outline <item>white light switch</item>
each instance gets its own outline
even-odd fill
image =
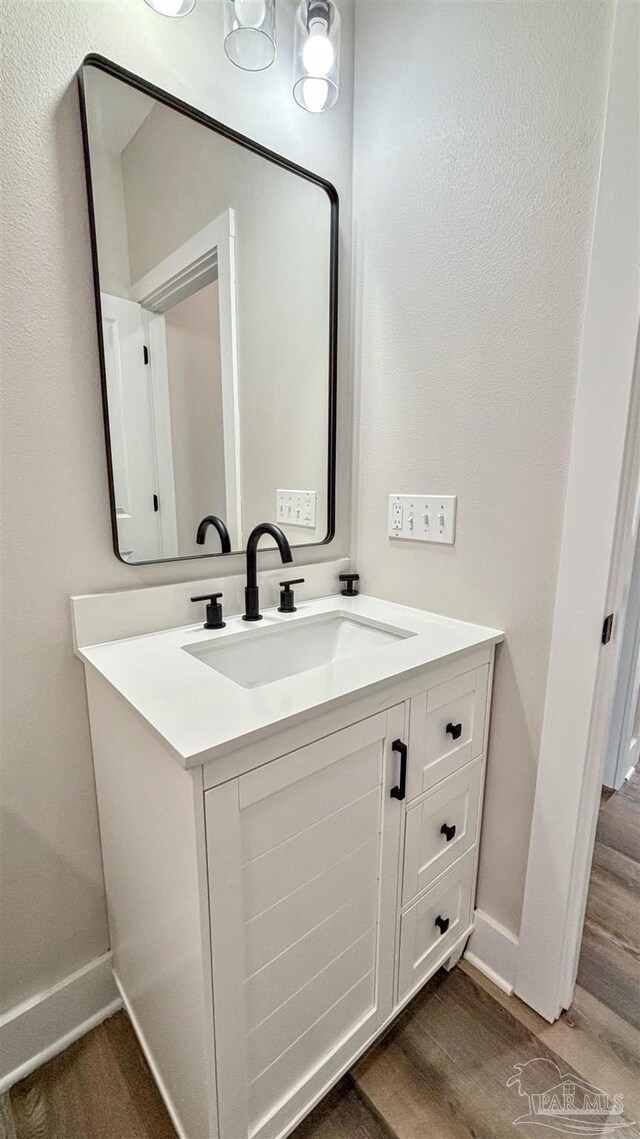
[[[457,496],[389,495],[388,536],[395,539],[454,544],[455,536]]]
[[[279,523],[310,528],[315,528],[316,524],[317,498],[317,491],[276,490],[276,516]]]

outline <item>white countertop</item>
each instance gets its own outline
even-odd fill
[[[282,615],[275,609],[264,610],[264,619],[258,624],[244,622],[240,617],[228,618],[225,630],[209,631],[197,624],[76,649],[80,658],[98,671],[152,727],[186,769],[208,761],[225,751],[326,710],[352,696],[361,696],[385,684],[477,647],[494,644],[504,639],[501,631],[455,620],[362,595],[352,598],[339,595],[299,603],[296,614]],[[349,614],[405,630],[412,635],[364,655],[353,656],[254,688],[246,688],[225,677],[182,648],[257,632],[330,612]]]

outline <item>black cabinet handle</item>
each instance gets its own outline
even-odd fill
[[[454,837],[456,833],[456,826],[454,825],[450,826],[445,823],[444,822],[440,829],[440,833],[445,836],[447,842],[451,841]]]
[[[445,934],[449,927],[450,923],[450,919],[441,917],[440,914],[435,920],[435,925],[439,928],[441,936]]]
[[[454,724],[451,722],[449,722],[446,727],[445,731],[452,736],[455,741],[459,738],[462,732],[462,724]]]
[[[392,751],[400,753],[400,777],[399,784],[391,789],[390,794],[391,797],[403,801],[406,796],[406,786],[407,760],[408,750],[407,745],[397,738],[392,744]]]

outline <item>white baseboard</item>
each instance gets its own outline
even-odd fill
[[[518,939],[516,935],[478,908],[474,919],[475,927],[464,955],[466,959],[503,991],[510,996],[514,990],[518,951]]]
[[[111,954],[107,952],[49,989],[22,1003],[0,1017],[0,1094],[67,1047],[120,1008],[122,1004],[112,973]]]
[[[137,1017],[117,976],[114,973],[114,979],[122,1002],[136,1034],[138,1041],[143,1052],[171,1119],[179,1139],[187,1139],[185,1130],[176,1108],[156,1063],[153,1053],[148,1044]]]

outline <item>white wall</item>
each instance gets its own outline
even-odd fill
[[[478,905],[514,933],[519,927],[552,622],[571,427],[605,103],[612,24],[612,6],[605,2],[430,3],[359,0],[357,4],[354,133],[354,245],[359,391],[358,478],[356,492],[357,563],[366,592],[505,629],[508,637],[497,661]],[[386,536],[387,494],[408,491],[459,494],[458,533],[455,548],[389,542]]]
[[[317,118],[298,109],[290,95],[290,20],[282,3],[279,20],[279,64],[263,75],[243,73],[226,61],[221,38],[221,4],[200,2],[187,19],[172,21],[158,16],[142,0],[5,1],[1,9],[4,36],[4,1009],[66,976],[108,947],[82,666],[72,657],[68,599],[70,594],[202,578],[203,566],[227,573],[242,570],[241,558],[165,566],[125,567],[112,555],[88,227],[75,71],[88,51],[101,53],[333,181],[342,197],[343,219],[349,219],[351,174],[351,23],[349,5],[343,4],[342,96],[335,110]],[[295,555],[297,563],[333,557],[347,549],[349,463],[348,401],[341,406],[339,534],[333,546]],[[349,280],[349,224],[342,234],[343,284]],[[347,327],[342,335],[342,375],[346,377]],[[343,287],[343,314],[348,311],[348,293]]]
[[[127,220],[121,157],[120,153],[106,147],[96,147],[93,163],[93,192],[96,217],[100,218],[102,230],[109,233],[109,239],[100,244],[100,273],[101,291],[126,299],[130,298],[131,279],[127,235]]]

